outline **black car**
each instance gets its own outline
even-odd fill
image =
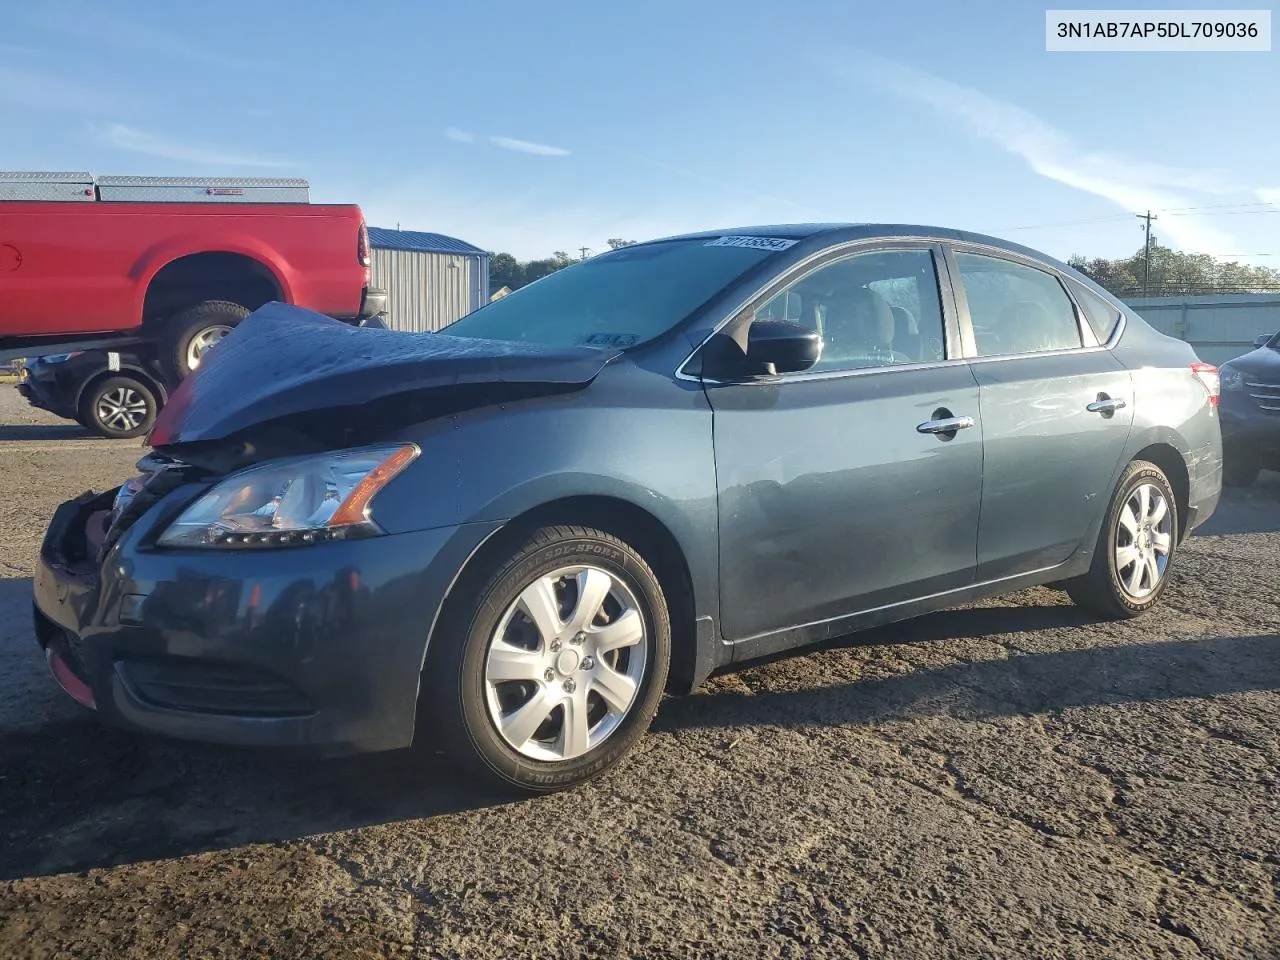
[[[21,369],[18,389],[31,405],[75,421],[101,436],[109,438],[136,438],[149,431],[170,392],[157,362],[145,353],[109,352],[94,350],[60,354],[27,360]]]
[[[1280,333],[1257,338],[1253,351],[1222,365],[1220,369],[1221,413],[1224,453],[1224,482],[1233,486],[1249,486],[1255,481],[1261,469],[1280,470]]]

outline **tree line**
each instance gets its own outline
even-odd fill
[[[490,286],[494,290],[506,287],[513,291],[576,262],[581,262],[585,257],[573,258],[565,251],[556,251],[548,258],[521,262],[511,254],[503,252],[490,254],[489,268]],[[635,241],[614,238],[606,241],[610,248],[615,250],[635,243]]]
[[[1144,247],[1130,257],[1113,260],[1073,255],[1067,262],[1119,298],[1190,296],[1230,293],[1280,293],[1280,269],[1248,265],[1215,258],[1211,255],[1180,252],[1160,245],[1153,232],[1148,266]]]
[[[1226,293],[1280,293],[1280,269],[1248,265],[1219,259],[1207,254],[1186,253],[1162,246],[1153,233],[1148,267],[1145,245],[1128,258],[1111,259],[1073,255],[1067,262],[1119,298],[1190,296]],[[521,262],[509,253],[490,254],[490,282],[494,290],[505,286],[513,290],[581,260],[563,251],[555,251],[550,258]],[[607,240],[610,250],[632,245],[634,241],[615,238]]]

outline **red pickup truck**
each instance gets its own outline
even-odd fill
[[[370,247],[364,217],[356,204],[311,204],[306,180],[266,178],[91,177],[88,173],[0,173],[0,357],[36,356],[71,349],[109,349],[138,344],[155,345],[160,362],[176,380],[197,367],[204,352],[251,312],[271,300],[285,302],[354,322],[383,313],[387,294],[370,288]]]

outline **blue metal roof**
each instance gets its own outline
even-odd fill
[[[380,228],[370,226],[368,232],[371,246],[375,248],[466,255],[484,255],[486,251],[458,239],[441,234]]]

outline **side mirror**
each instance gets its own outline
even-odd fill
[[[823,347],[822,337],[816,332],[793,322],[778,320],[754,320],[749,328],[746,358],[750,364],[771,368],[774,373],[798,372],[809,369],[820,359]]]
[[[1273,338],[1274,334],[1272,335],[1264,335],[1256,338],[1253,344],[1254,348],[1260,348],[1266,346],[1271,339]]]

